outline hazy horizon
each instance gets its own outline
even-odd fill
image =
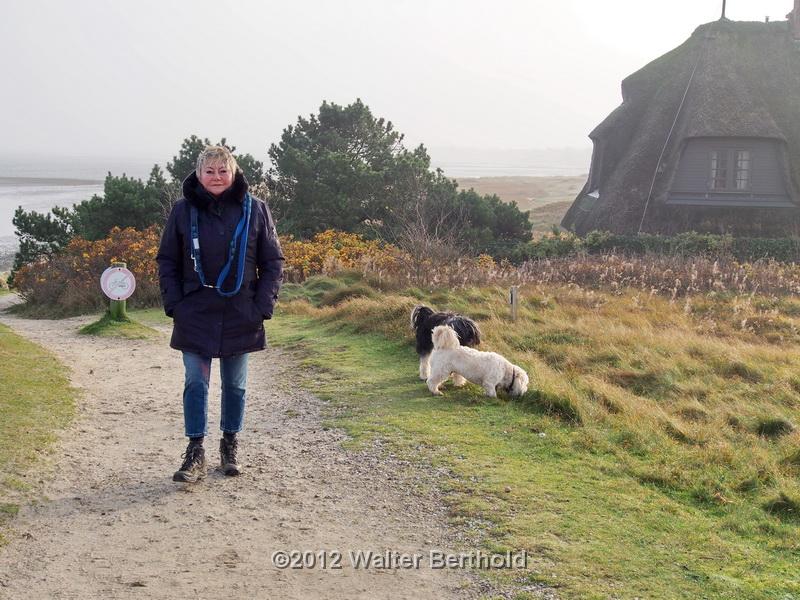
[[[411,0],[388,4],[359,0],[282,2],[245,0],[227,2],[162,0],[81,1],[31,0],[6,4],[0,27],[1,76],[9,85],[0,116],[7,154],[120,158],[143,157],[163,164],[176,152],[181,140],[193,133],[216,141],[224,135],[242,151],[266,161],[268,145],[278,141],[284,128],[317,111],[323,100],[347,105],[360,97],[376,115],[392,121],[412,148],[422,142],[429,148],[506,149],[589,148],[588,133],[621,103],[620,80],[684,42],[698,25],[720,18],[720,0],[675,0],[669,4],[623,0],[603,4],[586,0],[565,0],[557,5],[543,1],[499,0],[491,5],[474,0],[454,4],[440,0]],[[728,18],[739,20],[784,20],[794,0],[728,0]]]
[[[580,148],[461,148],[455,147],[427,148],[432,160],[432,168],[441,168],[448,177],[530,176],[582,175],[588,172],[591,154],[591,146]],[[124,174],[145,180],[155,163],[163,169],[172,157],[100,156],[55,155],[46,153],[21,155],[10,155],[0,151],[0,178],[6,177],[94,179],[101,182],[108,171],[117,176]],[[176,142],[173,154],[177,152],[180,144]],[[265,168],[270,166],[266,160]]]

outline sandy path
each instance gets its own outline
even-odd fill
[[[398,551],[428,555],[429,549],[446,547],[453,536],[446,528],[443,509],[430,485],[416,486],[420,478],[430,484],[430,477],[393,458],[379,458],[380,452],[353,453],[341,449],[342,433],[320,425],[320,400],[290,384],[292,380],[306,375],[294,368],[291,357],[275,349],[251,355],[246,431],[241,438],[245,474],[229,479],[214,470],[198,485],[177,484],[170,481],[183,449],[181,404],[182,366],[179,353],[168,348],[167,339],[131,341],[78,336],[76,330],[87,318],[56,321],[28,320],[0,314],[0,321],[25,337],[49,349],[72,370],[72,383],[83,391],[76,420],[63,436],[44,490],[45,503],[23,509],[14,524],[11,543],[0,551],[0,597],[9,599],[166,598],[348,598],[460,598],[478,595],[480,584],[460,571],[421,569],[352,569],[347,553],[351,550]],[[274,550],[341,550],[343,569],[279,570],[270,561]],[[219,423],[218,374],[212,374],[213,395],[209,405],[210,432]],[[216,432],[207,439],[207,455],[212,465],[218,460]]]

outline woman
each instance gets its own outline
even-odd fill
[[[157,258],[162,298],[166,314],[173,318],[172,348],[182,351],[185,370],[183,401],[185,432],[189,442],[181,467],[173,476],[174,481],[195,482],[205,475],[206,464],[203,442],[207,432],[208,383],[212,358],[219,358],[221,381],[221,417],[220,464],[225,475],[238,475],[241,471],[237,458],[237,434],[243,427],[248,353],[266,348],[263,320],[271,318],[281,282],[283,258],[271,214],[265,202],[249,195],[247,183],[230,151],[222,146],[208,146],[199,155],[195,170],[183,183],[183,197],[173,207],[163,233]]]

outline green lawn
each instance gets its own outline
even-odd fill
[[[640,421],[640,433],[596,417],[583,410],[583,424],[566,418],[546,397],[556,396],[557,383],[544,381],[547,393],[535,390],[535,383],[522,401],[485,398],[477,387],[445,389],[445,398],[433,398],[417,377],[418,361],[406,336],[369,333],[370,329],[391,333],[406,325],[392,315],[392,298],[374,304],[354,302],[336,309],[315,309],[303,303],[292,303],[267,326],[271,343],[295,349],[315,375],[304,379],[312,390],[338,408],[333,424],[345,428],[357,445],[377,436],[388,441],[393,451],[444,470],[447,502],[454,526],[470,531],[484,529],[483,548],[492,551],[526,549],[532,558],[528,572],[492,572],[506,583],[544,582],[557,588],[563,598],[800,598],[800,530],[792,515],[769,516],[757,503],[740,501],[723,504],[707,501],[698,492],[642,475],[669,467],[681,470],[679,450],[667,448],[661,453],[648,447],[650,422]],[[694,470],[707,469],[713,479],[713,467],[692,465]],[[562,340],[568,345],[577,343],[574,338]]]
[[[172,319],[166,316],[162,307],[157,307],[159,308],[137,309],[128,311],[130,317],[134,320],[146,326],[169,325],[172,323]]]
[[[29,499],[40,477],[39,469],[43,459],[50,450],[59,430],[64,428],[73,417],[76,392],[69,385],[65,369],[46,351],[14,334],[9,328],[0,324],[0,545],[3,541],[3,532],[8,520],[16,514],[21,503]]]

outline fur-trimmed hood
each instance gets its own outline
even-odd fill
[[[195,171],[185,178],[182,184],[182,192],[185,199],[191,204],[195,206],[199,209],[204,209],[217,200],[202,185],[199,180]],[[219,199],[220,202],[237,202],[241,204],[249,188],[249,185],[242,171],[237,169],[233,184],[229,189],[225,191]]]
[[[230,244],[242,216],[241,203],[248,189],[244,176],[238,171],[231,187],[218,200],[206,192],[193,173],[183,183],[184,197],[175,203],[165,225],[157,257],[160,285],[165,313],[175,320],[170,345],[176,349],[210,357],[232,356],[265,348],[263,320],[271,317],[281,281],[283,258],[272,217],[265,202],[253,196],[245,252],[244,271],[239,292],[232,297],[223,297],[214,289],[203,286],[195,269],[190,250],[192,238],[190,208],[197,207],[197,230],[200,246],[200,259],[207,282],[216,283],[230,257]],[[221,286],[226,291],[234,289],[239,275],[237,262],[229,271]]]

